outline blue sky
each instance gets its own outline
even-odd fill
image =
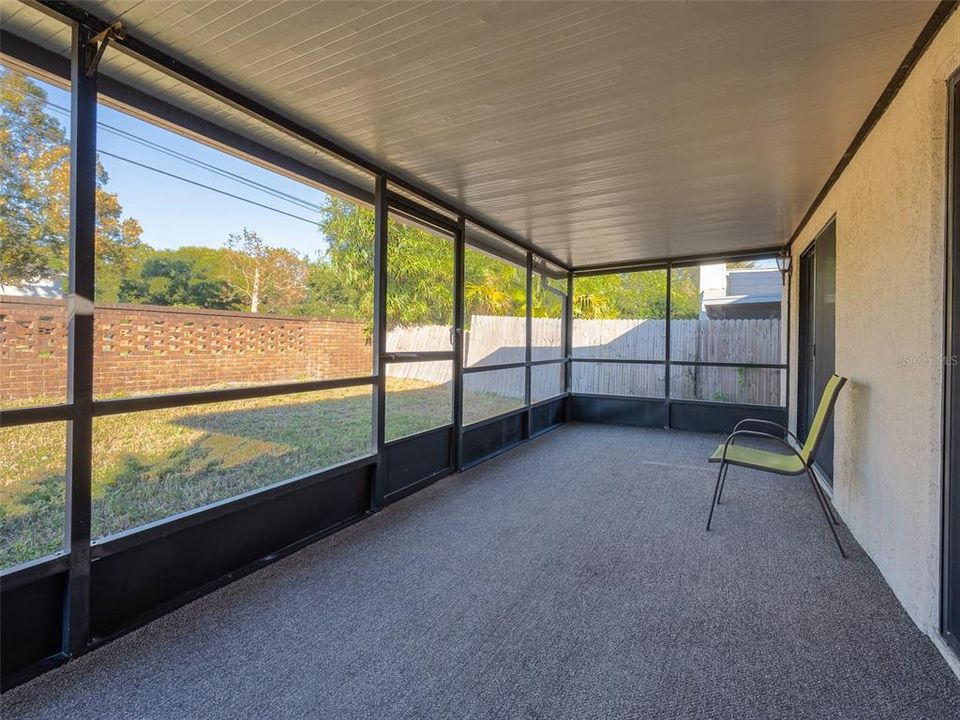
[[[118,195],[125,216],[136,218],[143,227],[142,240],[158,250],[190,245],[222,247],[231,233],[240,233],[244,227],[257,233],[271,246],[283,247],[314,258],[325,245],[315,223],[319,217],[316,210],[220,175],[118,134],[126,133],[288,195],[315,207],[324,204],[325,193],[102,105],[98,109],[100,161],[110,177],[106,189]],[[71,98],[65,90],[37,81],[47,92],[51,106],[47,110],[68,129],[70,116],[53,107],[69,108]],[[263,208],[111,157],[104,153],[110,153],[241,197],[269,207]],[[288,213],[304,219],[296,219],[283,214]]]

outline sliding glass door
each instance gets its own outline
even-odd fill
[[[799,392],[798,422],[800,439],[805,440],[824,389],[835,370],[835,348],[836,236],[835,222],[831,222],[816,239],[813,246],[800,259],[800,325]],[[832,482],[833,470],[834,430],[832,417],[827,426],[816,456],[816,464],[828,482]]]

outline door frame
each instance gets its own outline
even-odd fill
[[[810,335],[813,329],[815,311],[811,310],[809,300],[815,296],[816,275],[815,271],[816,255],[816,242],[815,240],[799,255],[798,270],[798,326],[797,341],[798,345],[797,390],[797,436],[805,439],[812,419],[809,397],[810,385],[812,381],[812,358],[809,357]],[[809,273],[804,271],[807,264],[812,266]]]
[[[834,234],[834,262],[836,261],[837,223],[837,215],[833,213],[799,255],[798,269],[798,327],[797,340],[798,344],[797,365],[797,436],[804,442],[819,399],[816,389],[816,377],[815,358],[807,358],[804,349],[804,341],[809,348],[810,333],[816,334],[817,256],[818,243],[827,231],[832,229]],[[829,474],[814,457],[813,466],[823,485],[832,493],[835,467]],[[812,257],[812,266],[808,277],[804,279],[804,261]],[[814,304],[812,313],[803,295],[806,289],[810,294],[810,299]],[[803,396],[804,384],[809,390],[812,383],[813,395],[809,400]],[[834,361],[834,373],[836,362],[836,337],[833,343]],[[836,332],[836,310],[834,304],[834,332]],[[831,418],[829,428],[824,431],[834,432]]]
[[[797,436],[805,439],[810,429],[811,416],[809,395],[812,373],[810,352],[811,336],[817,308],[810,307],[810,299],[816,296],[817,275],[816,270],[816,255],[817,247],[815,239],[800,254],[798,263],[797,294]]]
[[[948,84],[947,183],[944,294],[943,450],[941,516],[941,595],[940,632],[946,643],[960,655],[960,627],[950,627],[949,619],[955,604],[960,604],[960,582],[952,575],[953,553],[960,553],[960,448],[955,448],[960,432],[960,368],[955,364],[960,356],[960,332],[956,331],[960,319],[960,178],[957,174],[960,169],[960,70],[951,77]]]

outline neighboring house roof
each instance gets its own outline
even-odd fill
[[[705,298],[703,302],[704,307],[711,306],[722,306],[736,305],[781,303],[781,295],[763,294],[765,295],[749,295],[727,296],[716,298]]]
[[[712,319],[733,318],[743,319],[756,318],[770,318],[779,314],[783,291],[782,279],[778,270],[766,267],[730,268],[723,264],[708,266],[707,272],[701,275],[702,312]]]

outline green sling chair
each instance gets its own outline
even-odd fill
[[[721,463],[706,528],[710,530],[715,507],[720,504],[728,468],[732,465],[767,471],[782,475],[800,475],[806,472],[841,553],[846,558],[846,553],[834,526],[839,523],[824,492],[813,474],[812,465],[840,391],[847,379],[834,374],[826,385],[806,441],[799,451],[782,437],[788,436],[799,446],[799,441],[793,433],[777,423],[753,419],[743,420],[735,426],[734,430],[708,460],[712,463]],[[790,455],[735,445],[735,439],[745,436],[777,441],[790,451]],[[740,428],[747,424],[754,425],[772,426],[779,429],[780,435]]]

